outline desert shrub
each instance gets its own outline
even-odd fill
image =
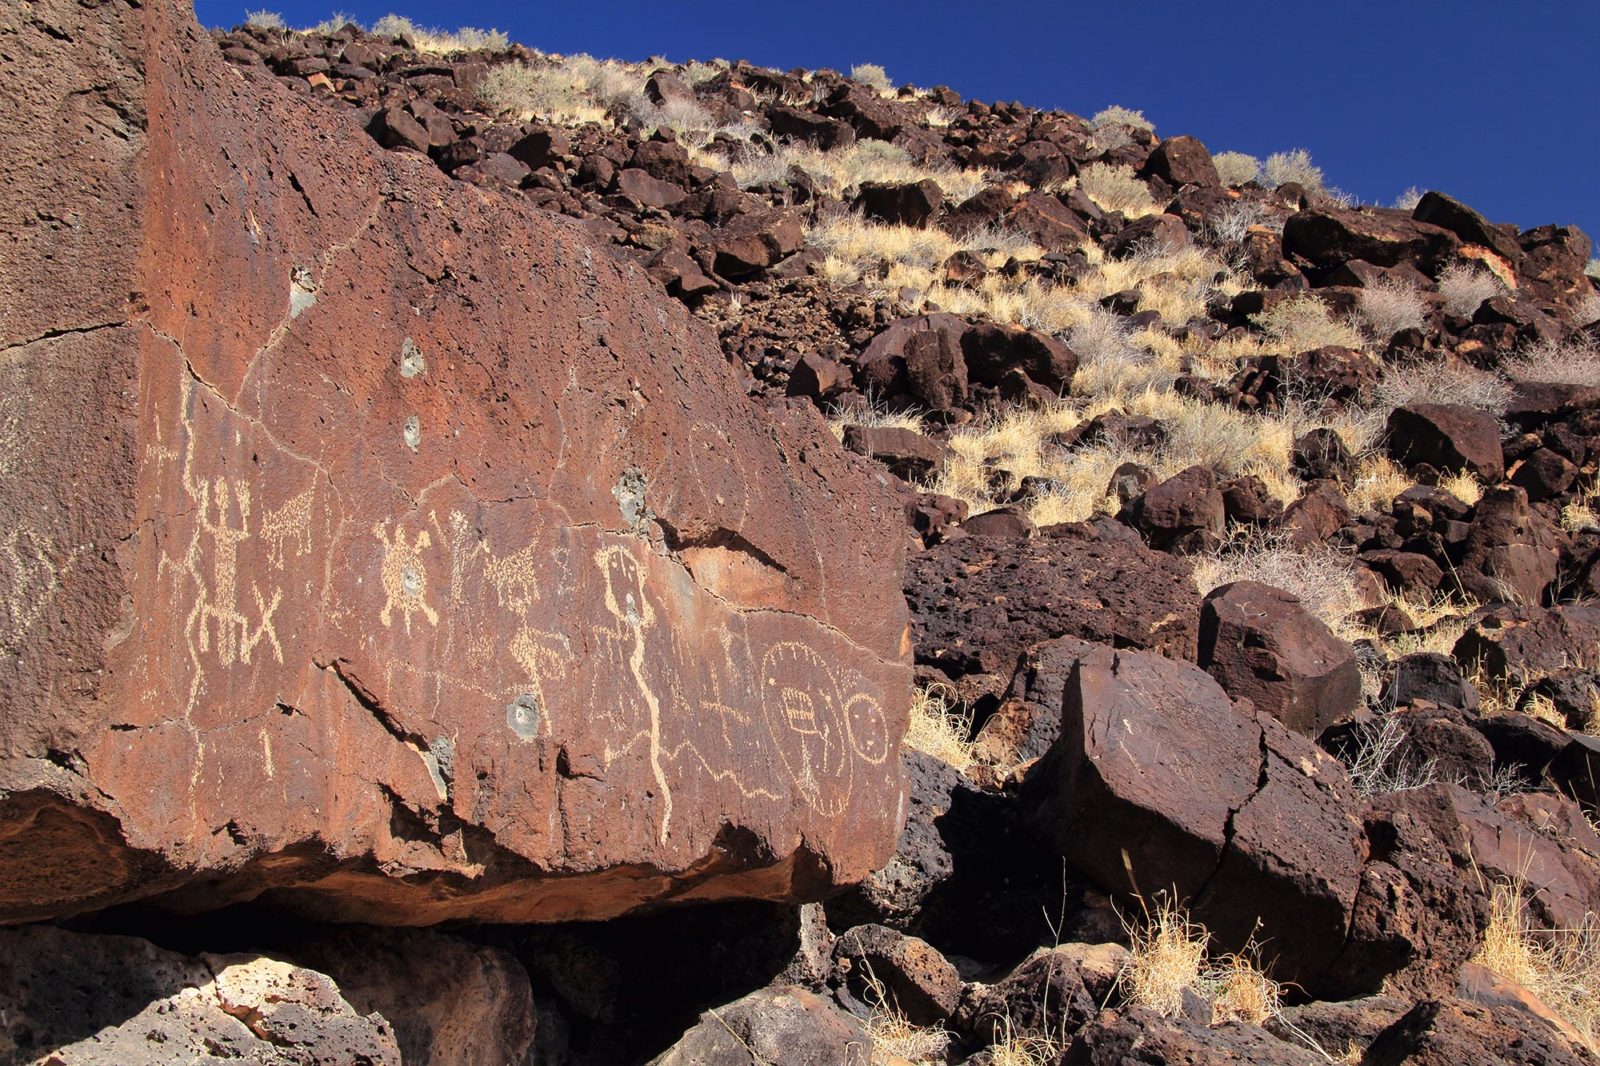
[[[1243,241],[1251,227],[1264,225],[1280,233],[1283,225],[1281,217],[1259,202],[1241,200],[1228,205],[1215,213],[1207,220],[1203,230],[1203,238],[1213,244],[1223,246],[1236,245]]]
[[[786,181],[791,166],[801,168],[828,194],[846,199],[851,191],[866,182],[905,184],[931,178],[950,201],[960,203],[985,188],[990,180],[988,171],[914,162],[904,148],[883,141],[865,139],[846,147],[825,151],[806,144],[780,145],[771,150],[754,151],[721,163],[730,170],[741,187]]]
[[[1252,320],[1267,336],[1287,353],[1296,353],[1330,345],[1356,349],[1363,348],[1363,336],[1350,322],[1334,319],[1327,305],[1316,296],[1304,295],[1280,302],[1270,309],[1252,316]]]
[[[354,25],[360,27],[361,23],[352,15],[346,12],[336,11],[326,19],[314,25],[299,31],[305,34],[328,36],[341,30],[347,25]]]
[[[1101,110],[1091,117],[1090,124],[1093,129],[1099,130],[1114,126],[1120,126],[1154,132],[1154,125],[1139,111],[1116,105],[1112,105]]]
[[[1273,188],[1293,181],[1309,191],[1320,191],[1323,187],[1324,178],[1322,170],[1314,165],[1308,151],[1302,148],[1269,154],[1261,170],[1266,183]]]
[[[1358,297],[1358,310],[1369,326],[1375,339],[1385,343],[1396,333],[1404,329],[1421,328],[1426,322],[1427,302],[1415,287],[1399,281],[1384,279],[1361,290]]]
[[[1257,965],[1258,947],[1252,942],[1241,951],[1213,960],[1209,957],[1210,933],[1178,907],[1164,900],[1138,925],[1129,929],[1130,957],[1117,981],[1129,1004],[1145,1007],[1165,1017],[1174,1017],[1183,1011],[1186,994],[1196,994],[1211,1004],[1214,1024],[1232,1020],[1258,1024],[1280,1011],[1283,989]]]
[[[372,32],[376,34],[407,37],[419,51],[440,54],[488,49],[505,49],[508,44],[508,36],[500,31],[466,27],[451,31],[418,26],[408,18],[388,13],[372,25]]]
[[[1600,517],[1597,517],[1597,503],[1600,503],[1600,478],[1578,492],[1564,506],[1561,513],[1561,525],[1563,529],[1572,532],[1600,530]]]
[[[1592,914],[1576,929],[1542,929],[1535,926],[1527,901],[1528,885],[1496,883],[1491,890],[1490,917],[1482,945],[1474,961],[1528,989],[1578,1032],[1589,1050],[1600,1053],[1600,926]]]
[[[1423,196],[1423,191],[1414,185],[1408,187],[1393,201],[1392,208],[1409,212],[1413,211]]]
[[[1586,275],[1600,281],[1600,257],[1593,257],[1586,263],[1585,270]]]
[[[1224,151],[1213,156],[1213,162],[1224,185],[1232,187],[1256,180],[1260,176],[1262,164],[1260,159],[1246,153],[1234,151]]]
[[[248,11],[244,24],[257,29],[276,30],[286,30],[287,26],[282,16],[274,12],[264,10]]]
[[[1548,341],[1525,347],[1503,365],[1504,371],[1511,378],[1531,381],[1586,385],[1600,385],[1600,348],[1592,341],[1574,339],[1560,342]]]
[[[1387,409],[1419,402],[1457,404],[1476,407],[1498,415],[1504,411],[1510,396],[1509,386],[1500,375],[1477,369],[1463,363],[1445,360],[1417,360],[1391,366],[1384,372],[1377,385],[1376,398],[1380,408]]]
[[[883,66],[875,64],[859,64],[852,67],[849,74],[850,78],[865,85],[881,94],[891,92],[894,87]]]
[[[1444,298],[1446,311],[1451,315],[1462,318],[1470,318],[1485,300],[1504,294],[1508,291],[1504,283],[1487,269],[1464,263],[1454,263],[1445,269],[1438,278],[1438,290]]]
[[[1421,788],[1438,781],[1437,763],[1434,759],[1418,760],[1408,745],[1408,735],[1402,722],[1392,714],[1353,727],[1353,742],[1343,745],[1335,753],[1345,765],[1352,785],[1358,794],[1367,797]]]
[[[959,770],[964,770],[975,761],[974,746],[970,736],[973,721],[971,709],[962,708],[954,690],[947,685],[936,683],[914,689],[905,741],[912,748],[945,762]]]
[[[1098,206],[1107,211],[1119,211],[1131,218],[1160,213],[1146,182],[1136,177],[1131,166],[1123,164],[1092,163],[1081,171],[1078,177],[1079,187]]]

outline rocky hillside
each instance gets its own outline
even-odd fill
[[[270,17],[208,35],[177,0],[42,1],[0,13],[0,95],[16,118],[0,224],[0,488],[5,652],[0,683],[0,1063],[621,1064],[1592,1063],[1600,1044],[1600,507],[1600,297],[1588,238],[1573,228],[1498,226],[1440,191],[1395,209],[1352,204],[1299,151],[1261,162],[1161,132],[1122,108],[1089,119],[890,84],[880,70],[776,72],[742,63],[620,64],[410,26],[284,28]]]

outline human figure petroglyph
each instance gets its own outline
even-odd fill
[[[633,740],[632,720],[639,705],[643,706],[649,759],[653,776],[661,794],[662,812],[658,840],[664,844],[669,831],[673,807],[672,794],[662,764],[661,721],[661,694],[646,673],[647,635],[654,627],[658,616],[646,593],[643,565],[630,545],[614,544],[598,549],[592,557],[602,576],[604,606],[613,621],[594,627],[593,633],[604,662],[627,676],[632,683],[616,686],[614,704],[625,713],[621,722],[625,748]],[[608,693],[598,685],[599,705],[603,706]],[[608,743],[607,762],[615,756]],[[638,704],[628,707],[636,696]]]
[[[224,665],[249,664],[255,648],[266,640],[277,662],[283,663],[282,648],[275,629],[274,614],[281,602],[281,590],[273,589],[270,597],[263,594],[258,583],[251,581],[251,592],[256,606],[254,619],[238,608],[239,549],[250,539],[251,486],[221,477],[186,483],[197,504],[194,532],[186,555],[185,568],[199,587],[186,624],[187,637],[195,654],[210,654],[215,646],[215,657]],[[202,565],[209,560],[210,581],[202,577]],[[209,552],[202,545],[202,538],[210,539]]]
[[[392,540],[388,531],[388,520],[380,520],[373,526],[373,534],[384,546],[385,554],[380,573],[386,601],[379,614],[380,621],[386,627],[392,627],[393,615],[397,611],[401,614],[406,634],[411,636],[412,616],[420,613],[430,626],[438,626],[438,613],[427,601],[427,572],[420,553],[433,544],[427,529],[419,529],[409,543],[398,521]]]

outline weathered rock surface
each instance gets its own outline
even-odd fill
[[[327,975],[267,957],[244,955],[181,956],[134,937],[78,934],[43,925],[0,930],[0,1062],[45,1062],[67,1066],[158,1066],[239,1060],[271,1066],[400,1066],[402,1060],[393,1029],[382,1015],[355,1010]]]
[[[69,914],[143,896],[194,907],[263,894],[321,916],[385,923],[601,918],[662,898],[808,898],[865,875],[892,850],[903,783],[897,751],[909,688],[897,587],[899,516],[807,410],[748,406],[711,337],[637,270],[593,245],[581,228],[446,178],[422,156],[382,152],[344,120],[308,107],[261,68],[230,67],[179,4],[46,2],[0,14],[0,28],[29,73],[4,77],[23,136],[8,153],[0,274],[15,307],[1,321],[0,420],[21,427],[8,437],[0,511],[28,517],[6,531],[4,598],[14,606],[0,686],[0,922]]]
[[[909,561],[905,589],[912,612],[917,661],[937,666],[951,674],[982,672],[1009,677],[1024,647],[1063,635],[1128,647],[1149,648],[1178,657],[1194,658],[1199,600],[1187,565],[1147,548],[1132,531],[1109,519],[1047,527],[1036,537],[1022,541],[970,537],[939,544]]]
[[[1209,593],[1202,604],[1198,664],[1212,674],[1233,699],[1246,699],[1293,730],[1314,737],[1336,721],[1353,713],[1359,704],[1362,684],[1352,649],[1290,594],[1255,581],[1241,581],[1221,586]]]
[[[1241,712],[1211,677],[1196,667],[1144,652],[1094,648],[1079,657],[1065,688],[1061,736],[1029,774],[1024,789],[1037,803],[1037,825],[1065,858],[1100,888],[1130,900],[1164,891],[1187,902],[1225,950],[1238,950],[1254,932],[1279,966],[1277,976],[1313,990],[1344,942],[1363,854],[1354,796],[1340,764],[1266,714]]]
[[[873,1042],[859,1021],[815,993],[791,986],[760,990],[726,1006],[710,1012],[667,1051],[652,1061],[651,1066],[761,1066],[768,1063],[782,1063],[797,1066],[866,1066],[872,1059]]]

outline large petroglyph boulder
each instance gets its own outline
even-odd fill
[[[0,161],[0,427],[0,922],[62,915],[139,897],[191,908],[262,894],[324,916],[383,923],[600,918],[665,898],[811,898],[864,875],[890,855],[903,813],[899,745],[910,687],[897,508],[873,495],[808,407],[759,410],[743,399],[712,338],[637,270],[512,195],[448,182],[424,158],[380,152],[348,117],[298,97],[262,71],[227,66],[179,2],[43,0],[0,12],[9,150]]]

